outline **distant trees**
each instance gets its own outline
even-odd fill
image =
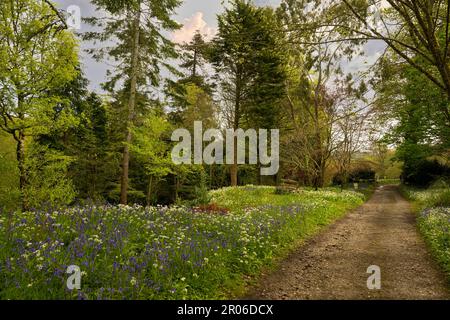
[[[335,137],[334,142],[335,146],[333,152],[333,158],[337,171],[337,176],[338,176],[342,186],[345,186],[349,180],[355,156],[364,148],[364,144],[368,144],[369,140],[367,139],[368,131],[368,127],[367,123],[368,117],[367,112],[358,112],[354,107],[344,111],[346,113],[338,118],[335,123],[335,129],[337,137]],[[384,167],[379,170],[384,170]]]
[[[70,81],[76,76],[78,63],[77,50],[77,44],[73,34],[65,29],[65,23],[51,5],[45,1],[33,0],[4,0],[0,5],[0,65],[0,128],[12,136],[17,144],[16,154],[20,177],[20,187],[22,198],[22,209],[29,209],[29,200],[27,196],[27,189],[29,182],[26,164],[26,147],[27,137],[46,133],[56,126],[67,126],[70,121],[70,114],[58,114],[58,103],[64,103],[64,97],[55,93],[54,89]]]
[[[450,145],[450,131],[446,119],[442,115],[442,110],[448,103],[446,95],[420,72],[406,63],[401,63],[392,55],[388,55],[379,63],[377,76],[374,80],[378,100],[378,109],[382,114],[383,122],[392,125],[392,129],[387,135],[387,141],[397,145],[397,159],[403,163],[404,172],[403,177],[404,181],[433,180],[429,179],[416,178],[425,167],[424,163],[433,158],[439,160],[443,164],[447,162]],[[396,119],[397,123],[392,123],[392,119]]]

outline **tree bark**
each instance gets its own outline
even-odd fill
[[[241,75],[240,66],[237,67],[236,83],[235,102],[234,119],[233,128],[235,131],[239,128],[239,124],[241,115],[240,116],[241,96],[241,83],[240,79]],[[234,136],[234,140],[233,145],[234,152],[233,163],[230,168],[231,186],[234,187],[238,185],[238,157],[237,153],[238,149],[238,140],[236,136]]]
[[[128,119],[126,131],[126,139],[123,153],[122,170],[120,203],[124,205],[128,204],[129,171],[130,151],[130,145],[132,141],[132,131],[135,113],[136,94],[137,88],[138,61],[139,57],[140,25],[141,12],[139,7],[134,20],[134,35],[132,59],[130,94],[128,106]]]
[[[25,134],[21,130],[16,138],[17,144],[16,157],[17,157],[19,172],[19,186],[21,194],[22,210],[26,212],[29,208],[29,205],[26,193],[26,188],[28,183],[27,178],[27,174],[25,164]]]
[[[238,170],[237,159],[235,156],[234,161],[234,163],[230,166],[231,184],[232,187],[234,187],[238,185],[238,180],[237,176]],[[237,146],[236,148],[237,142],[235,142],[235,146],[234,147],[236,153],[237,151]]]
[[[150,176],[148,188],[147,197],[147,206],[150,206],[151,204],[151,198],[153,182],[153,176]]]

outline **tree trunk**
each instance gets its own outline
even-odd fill
[[[234,152],[233,163],[230,168],[231,184],[232,187],[234,187],[238,185],[238,166],[237,161],[238,141],[236,136],[235,135],[234,140],[233,146]]]
[[[177,202],[179,198],[179,191],[180,183],[178,178],[175,174],[174,177],[175,187],[174,202]]]
[[[237,69],[236,83],[235,104],[233,129],[236,131],[239,127],[240,117],[241,93],[241,89],[240,76],[241,74],[239,65]],[[238,185],[238,157],[237,153],[238,149],[238,140],[236,136],[234,136],[234,141],[233,146],[234,152],[233,163],[230,168],[231,186],[234,187]]]
[[[316,191],[320,188],[323,188],[324,185],[325,165],[322,154],[321,150],[316,157],[314,161],[314,169],[313,186]]]
[[[238,150],[238,140],[236,136],[234,136],[233,141],[233,154],[234,152],[233,159],[233,163],[230,167],[231,184],[232,188],[238,185],[238,163],[237,165],[238,158],[237,154]],[[239,118],[238,114],[239,110],[239,101],[236,101],[234,127],[235,133],[238,128]]]
[[[261,168],[262,168],[260,162],[257,166],[257,183],[260,187],[262,185],[262,181]]]
[[[147,197],[147,206],[150,206],[151,204],[152,184],[153,186],[153,176],[150,176],[148,188]]]
[[[209,168],[209,189],[212,189],[212,183],[214,176],[213,178],[214,173],[213,169],[213,165],[210,165]]]
[[[20,131],[16,140],[17,142],[17,146],[16,155],[18,163],[19,173],[19,186],[21,194],[22,210],[26,212],[29,208],[28,200],[26,193],[26,188],[28,183],[27,179],[27,175],[25,165],[25,134],[21,131]]]
[[[122,169],[121,184],[121,188],[120,203],[124,205],[128,203],[129,170],[130,150],[129,146],[132,141],[132,131],[134,118],[136,97],[137,84],[137,80],[139,52],[140,30],[140,21],[141,13],[139,8],[134,21],[134,28],[135,26],[134,35],[135,35],[133,44],[132,63],[130,91],[130,94],[128,106],[128,117],[126,139],[123,154]]]
[[[237,177],[238,169],[237,162],[235,159],[235,163],[230,166],[231,184],[232,187],[234,187],[238,185],[238,181]]]

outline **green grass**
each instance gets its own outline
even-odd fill
[[[342,192],[332,189],[319,191],[301,190],[294,194],[276,195],[273,187],[249,187],[228,188],[212,192],[212,197],[217,206],[226,207],[231,212],[200,212],[187,207],[157,207],[91,206],[23,213],[0,217],[0,299],[221,299],[237,297],[245,292],[246,285],[260,274],[263,269],[272,266],[298,243],[314,234],[363,202],[364,195],[353,192]],[[69,291],[66,287],[67,276],[65,272],[68,265],[78,265],[83,273],[81,291]]]
[[[288,206],[302,203],[310,206],[326,208],[331,205],[334,207],[346,207],[349,203],[353,203],[355,199],[364,200],[365,196],[359,192],[349,191],[345,190],[341,192],[339,188],[329,188],[316,191],[312,189],[302,188],[292,193],[280,195],[275,192],[277,188],[269,186],[254,186],[250,185],[248,186],[233,188],[224,188],[219,190],[211,191],[212,201],[217,204],[228,208],[235,212],[243,212],[246,208],[265,205],[284,206]]]
[[[418,214],[418,228],[425,239],[434,257],[439,263],[448,277],[449,285],[450,283],[450,187],[442,187],[431,188],[427,190],[415,189],[406,187],[402,187],[402,191],[405,196],[412,201]]]

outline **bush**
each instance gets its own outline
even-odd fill
[[[10,136],[6,136],[0,129],[0,209],[4,209],[7,211],[12,211],[20,208],[20,201],[19,178],[18,166],[16,158],[16,148],[15,141]]]
[[[209,204],[211,200],[211,195],[210,197],[209,192],[206,186],[201,186],[199,187],[195,187],[194,190],[194,195],[195,199],[190,202],[192,206],[201,205],[205,205]]]
[[[407,185],[426,188],[431,186],[435,182],[441,179],[445,179],[446,180],[450,179],[450,167],[446,166],[442,164],[436,160],[432,161],[426,160],[421,160],[417,162],[405,163],[402,176],[401,177],[403,183]]]
[[[349,182],[355,183],[353,182],[370,181],[375,181],[376,179],[376,172],[374,171],[375,170],[362,168],[352,172],[349,177]]]

